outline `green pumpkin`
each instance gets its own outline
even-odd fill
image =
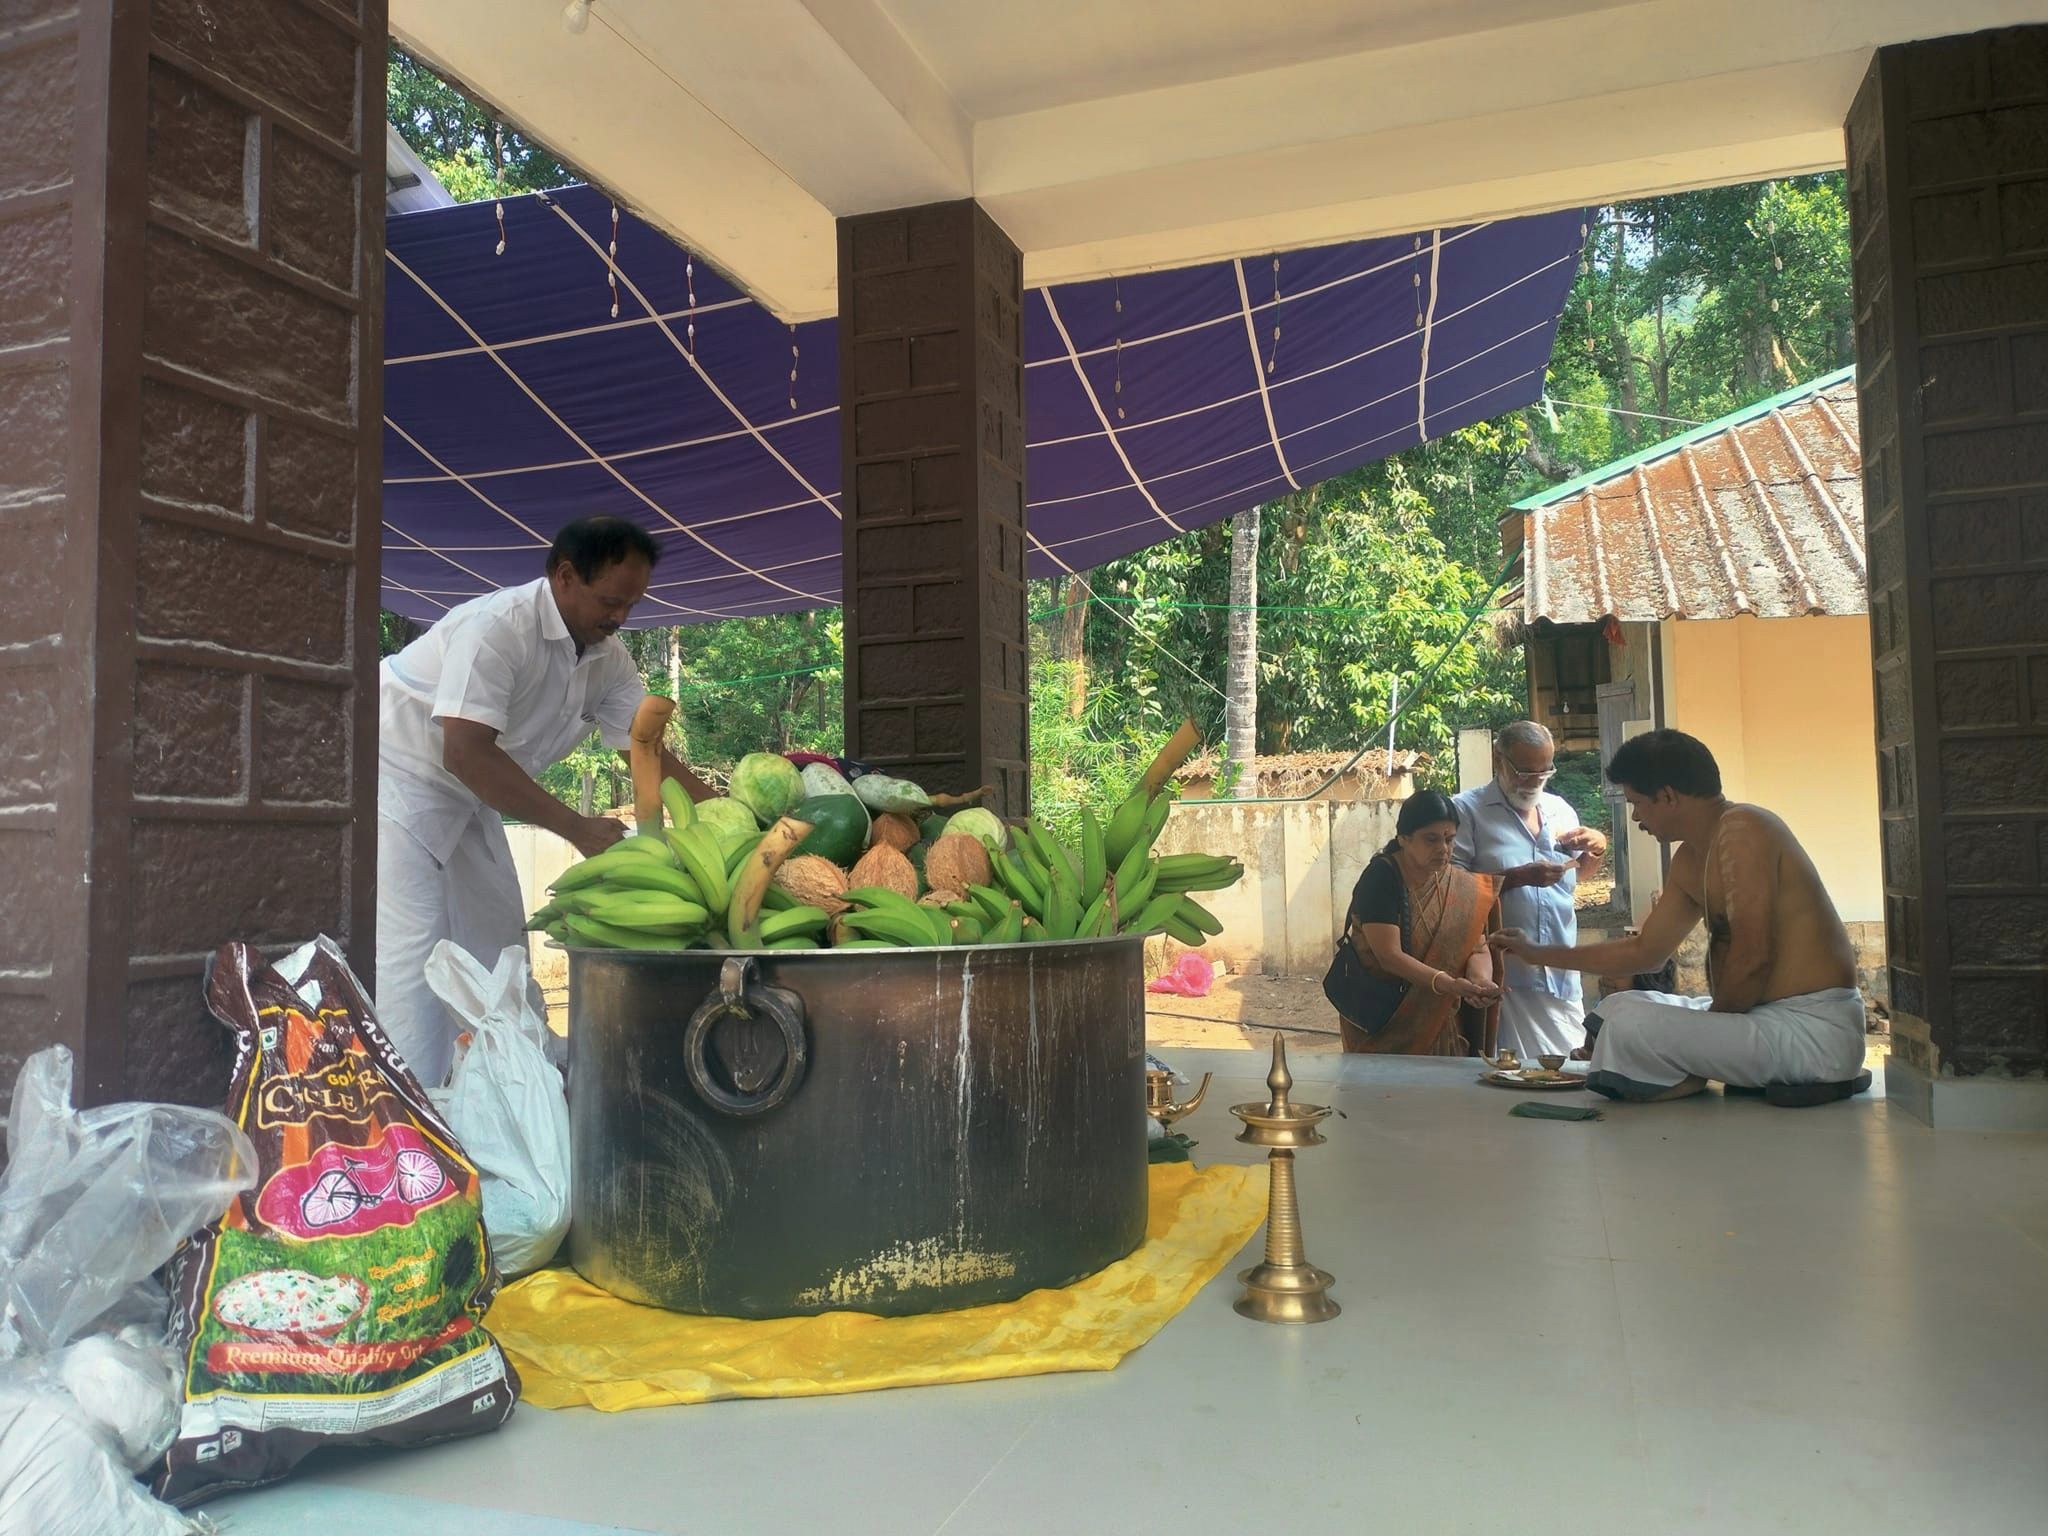
[[[801,801],[791,814],[797,819],[812,824],[812,830],[794,852],[798,855],[817,855],[849,868],[860,856],[867,843],[870,825],[869,813],[856,797],[842,794],[814,796]]]

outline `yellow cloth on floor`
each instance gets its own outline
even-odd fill
[[[608,1411],[739,1398],[806,1396],[1069,1371],[1110,1369],[1148,1340],[1230,1261],[1265,1217],[1267,1177],[1264,1167],[1214,1166],[1199,1171],[1184,1163],[1151,1166],[1147,1239],[1132,1255],[1065,1289],[1036,1291],[1018,1300],[957,1311],[891,1318],[848,1312],[770,1321],[700,1317],[622,1302],[565,1269],[545,1270],[510,1285],[498,1297],[485,1322],[518,1367],[527,1402],[549,1408],[585,1405]]]

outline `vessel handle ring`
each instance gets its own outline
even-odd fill
[[[707,1105],[733,1118],[760,1116],[788,1102],[800,1085],[809,1064],[804,1004],[794,991],[759,982],[753,957],[732,956],[723,961],[718,986],[693,1013],[687,1023],[683,1045],[683,1064],[691,1086]],[[779,1031],[785,1049],[782,1065],[774,1080],[756,1093],[725,1086],[712,1071],[709,1056],[713,1031],[727,1019],[742,1021],[766,1020]]]

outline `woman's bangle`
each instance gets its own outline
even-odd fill
[[[1432,973],[1431,990],[1433,995],[1442,995],[1438,983],[1441,980],[1448,974],[1441,970],[1437,970]]]

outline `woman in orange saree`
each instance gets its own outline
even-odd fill
[[[1496,1049],[1500,992],[1485,935],[1499,926],[1499,877],[1462,871],[1450,859],[1459,814],[1447,795],[1423,790],[1402,805],[1395,839],[1370,861],[1357,884],[1325,990],[1337,1007],[1345,1052],[1490,1057]]]

